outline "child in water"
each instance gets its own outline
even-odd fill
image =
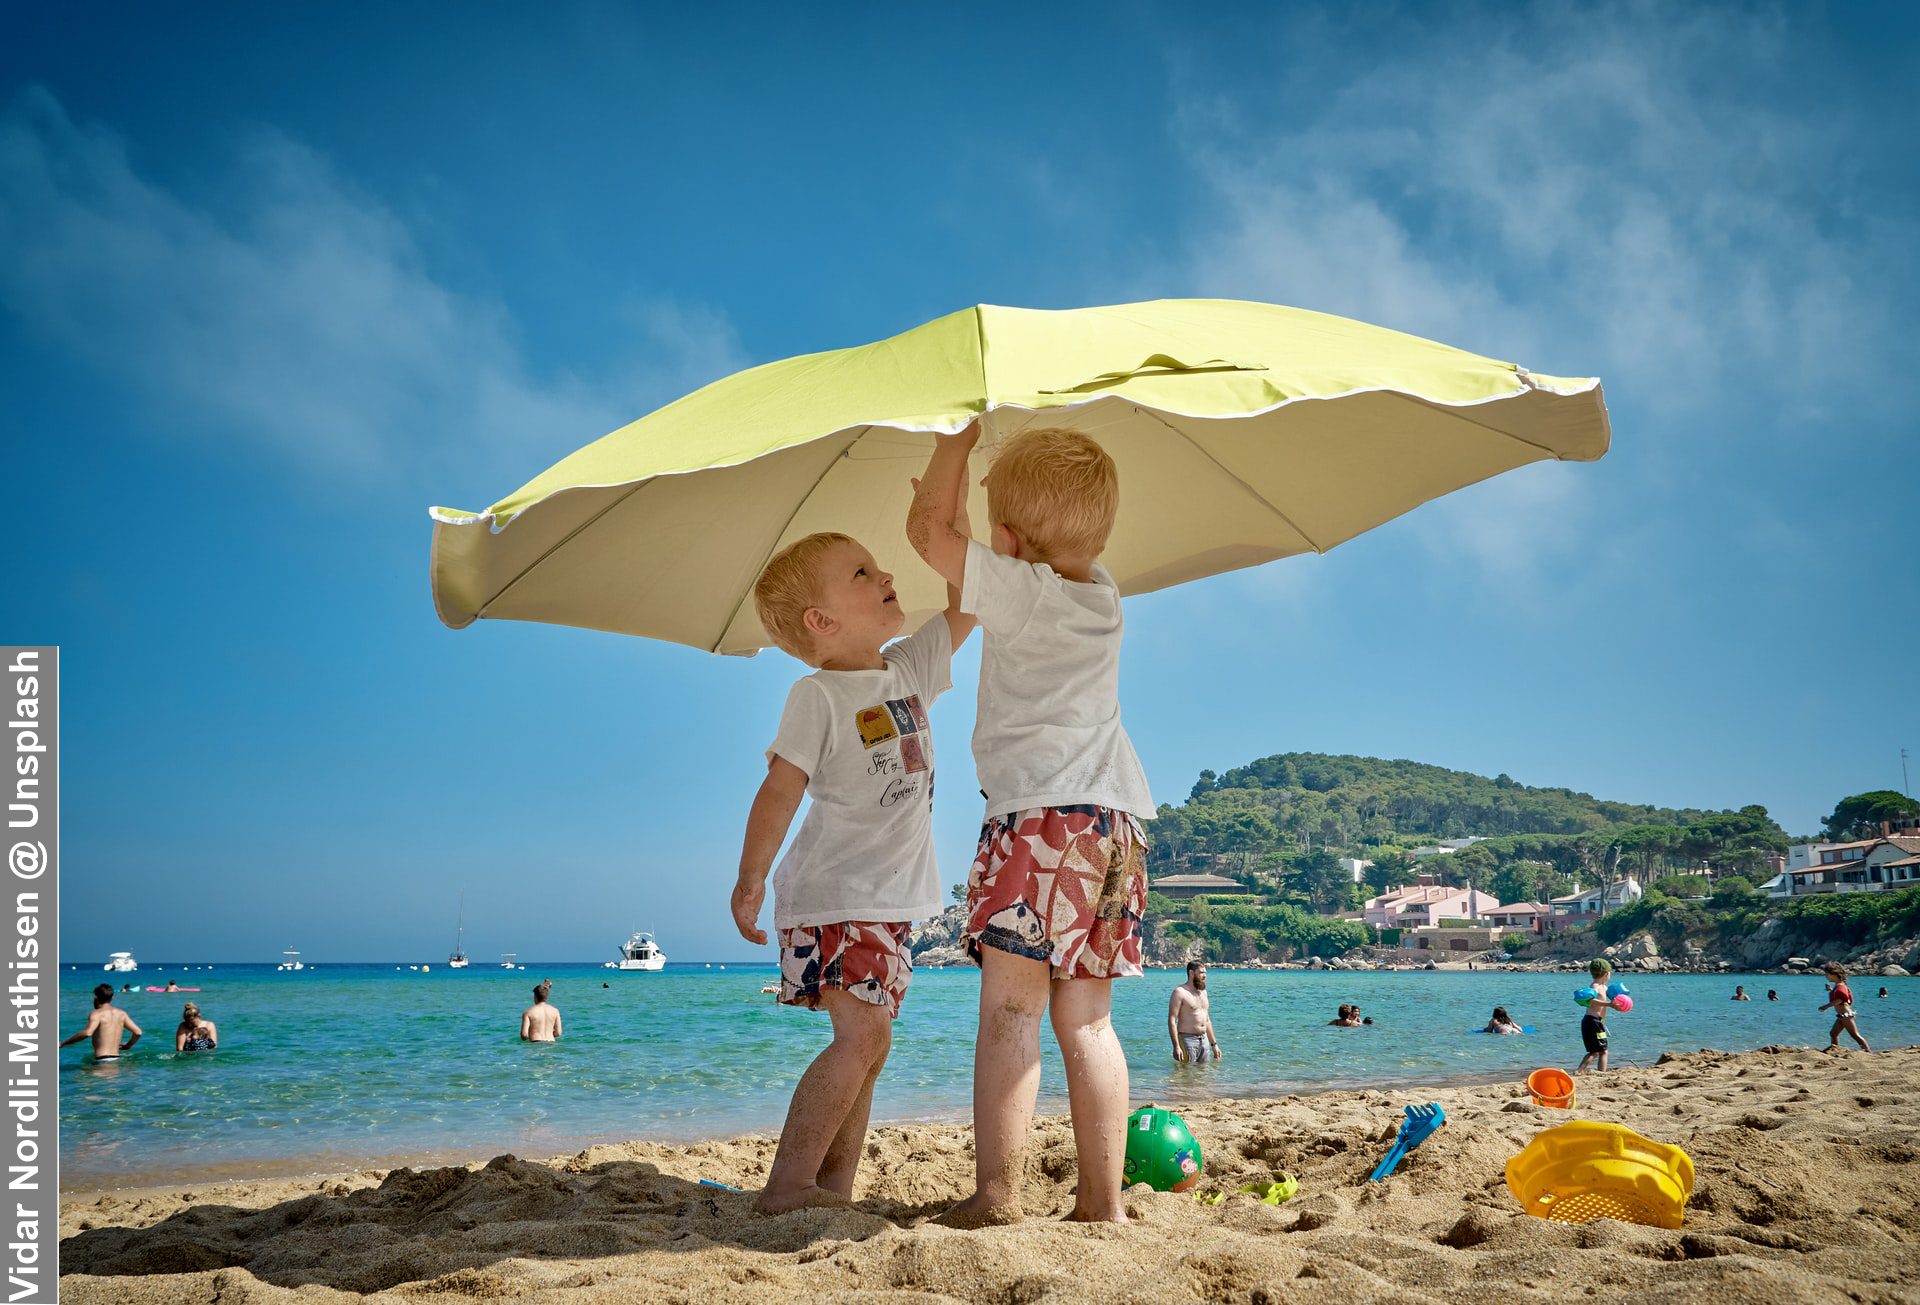
[[[1611,978],[1611,965],[1606,959],[1596,958],[1589,964],[1594,996],[1587,1003],[1587,1013],[1582,1017],[1580,1029],[1586,1053],[1574,1073],[1584,1072],[1590,1063],[1597,1061],[1597,1068],[1603,1073],[1607,1068],[1609,1037],[1605,1021],[1610,1005],[1606,990]]]
[[[1490,1021],[1482,1032],[1505,1035],[1522,1033],[1522,1028],[1512,1021],[1504,1007],[1495,1007]]]
[[[1838,1036],[1843,1030],[1866,1052],[1872,1049],[1858,1030],[1852,1005],[1853,997],[1847,982],[1847,971],[1839,964],[1828,964],[1824,969],[1828,982],[1829,1000],[1818,1009],[1823,1010],[1832,1009],[1835,1017],[1830,1033],[1829,1052],[1838,1048]]]

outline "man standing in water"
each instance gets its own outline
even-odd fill
[[[551,979],[544,979],[533,988],[534,1004],[522,1012],[520,1034],[521,1040],[533,1042],[555,1042],[562,1036],[563,1030],[560,1012],[548,1002],[551,990]]]
[[[1187,962],[1187,981],[1173,990],[1168,1010],[1168,1026],[1177,1062],[1191,1063],[1220,1058],[1221,1050],[1210,1019],[1210,1001],[1207,991],[1207,967],[1203,961]]]
[[[112,1004],[115,993],[110,984],[101,983],[93,991],[93,1009],[85,1028],[65,1039],[59,1045],[63,1048],[85,1038],[91,1038],[95,1063],[114,1062],[143,1035],[143,1031],[127,1014]],[[132,1034],[123,1044],[121,1038],[123,1031]]]

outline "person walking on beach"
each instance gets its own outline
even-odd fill
[[[1848,972],[1838,964],[1830,963],[1823,968],[1828,981],[1829,1000],[1818,1009],[1823,1011],[1832,1008],[1835,1019],[1830,1031],[1830,1041],[1827,1052],[1837,1049],[1840,1033],[1844,1030],[1862,1050],[1870,1052],[1871,1048],[1858,1030],[1853,1009],[1853,995],[1846,981]]]
[[[563,1024],[561,1013],[549,1001],[552,985],[549,977],[532,988],[534,1003],[521,1013],[520,1039],[527,1042],[552,1043],[563,1037]]]
[[[93,1008],[85,1028],[60,1042],[62,1048],[87,1038],[91,1039],[94,1062],[101,1063],[116,1061],[143,1036],[143,1031],[129,1015],[112,1004],[115,994],[111,984],[101,983],[93,989]],[[121,1043],[122,1032],[130,1034],[125,1042]]]
[[[978,617],[984,640],[973,751],[986,806],[967,891],[966,949],[982,964],[974,1073],[975,1192],[940,1217],[961,1227],[1019,1218],[1022,1163],[1040,1081],[1039,1022],[1049,1015],[1065,1065],[1079,1176],[1071,1220],[1126,1223],[1122,1194],[1128,1099],[1128,1063],[1111,1021],[1112,981],[1143,974],[1140,931],[1147,891],[1142,824],[1157,812],[1141,766],[1122,723],[1118,687],[1123,617],[1117,584],[1100,563],[1119,505],[1118,473],[1111,455],[1083,433],[1056,428],[1027,429],[1001,443],[984,481],[991,520],[991,547],[957,530],[951,505],[964,493],[968,456],[980,436],[977,421],[955,436],[939,436],[909,513],[908,538],[918,554],[961,595],[961,609]]]
[[[1606,959],[1596,958],[1590,964],[1591,989],[1593,996],[1587,1001],[1587,1012],[1582,1018],[1580,1027],[1585,1053],[1574,1073],[1583,1073],[1596,1059],[1598,1071],[1604,1072],[1607,1068],[1609,1037],[1605,1022],[1610,1003],[1606,990],[1611,978],[1611,965]]]
[[[935,857],[930,811],[934,784],[934,754],[927,710],[951,685],[951,655],[974,628],[950,585],[947,609],[897,641],[905,619],[892,580],[862,544],[843,534],[809,534],[774,556],[756,582],[753,600],[763,627],[779,647],[813,669],[791,687],[776,736],[767,751],[767,773],[749,812],[731,908],[740,935],[757,944],[768,940],[758,924],[770,867],[803,796],[812,804],[774,878],[774,926],[780,949],[779,1004],[827,1012],[833,1038],[798,1078],[769,1175],[754,1207],[763,1214],[850,1201],[865,1142],[872,1098],[912,976],[909,940],[913,920],[939,915],[946,904]]]
[[[212,1021],[203,1019],[196,1003],[189,1002],[184,1005],[182,1019],[175,1032],[175,1051],[181,1054],[212,1051],[217,1049],[218,1041],[217,1027]]]
[[[1174,1059],[1182,1063],[1196,1063],[1221,1057],[1220,1047],[1210,1019],[1210,999],[1207,993],[1208,966],[1202,961],[1192,960],[1187,963],[1187,980],[1172,991],[1168,1013],[1168,1028],[1173,1041]]]

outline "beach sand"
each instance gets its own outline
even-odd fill
[[[1185,1194],[1129,1193],[1132,1227],[1064,1225],[1075,1164],[1067,1120],[1041,1120],[1029,1152],[1023,1223],[967,1233],[921,1223],[970,1189],[970,1129],[956,1125],[878,1128],[871,1135],[855,1208],[757,1217],[747,1196],[695,1186],[699,1178],[756,1187],[773,1155],[772,1139],[605,1146],[539,1163],[504,1156],[472,1166],[180,1188],[65,1194],[61,1209],[63,1299],[76,1305],[163,1301],[272,1302],[504,1300],[574,1304],[602,1301],[1312,1302],[1491,1301],[1920,1302],[1920,1117],[1913,1108],[1920,1047],[1867,1055],[1772,1047],[1739,1055],[1703,1051],[1579,1080],[1576,1117],[1618,1122],[1691,1153],[1698,1176],[1684,1229],[1667,1230],[1603,1221],[1573,1227],[1525,1215],[1504,1185],[1504,1163],[1536,1133],[1571,1116],[1531,1105],[1521,1083],[1391,1092],[1345,1091],[1273,1100],[1220,1100],[1181,1108],[1205,1152],[1204,1192],[1292,1171],[1301,1193],[1277,1208],[1237,1195],[1212,1208]],[[1438,1100],[1450,1121],[1383,1185],[1363,1181],[1393,1135],[1405,1103]]]

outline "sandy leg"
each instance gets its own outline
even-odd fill
[[[1128,1222],[1121,1198],[1129,1079],[1124,1053],[1110,1022],[1111,979],[1074,979],[1053,981],[1050,1006],[1051,1021],[1063,1055],[1078,1162],[1077,1196],[1070,1220],[1090,1222]]]
[[[960,1228],[1008,1222],[1019,1217],[1018,1189],[1022,1154],[1030,1129],[1040,1078],[1039,1025],[1049,997],[1049,966],[1043,962],[983,947],[979,1028],[977,1033],[973,1100],[976,1162],[976,1192],[938,1217],[938,1222]]]
[[[822,998],[835,1026],[832,1043],[810,1064],[796,1088],[768,1180],[754,1207],[763,1213],[777,1213],[806,1206],[848,1202],[874,1083],[890,1051],[891,1025],[888,1010],[838,991],[828,991]]]

